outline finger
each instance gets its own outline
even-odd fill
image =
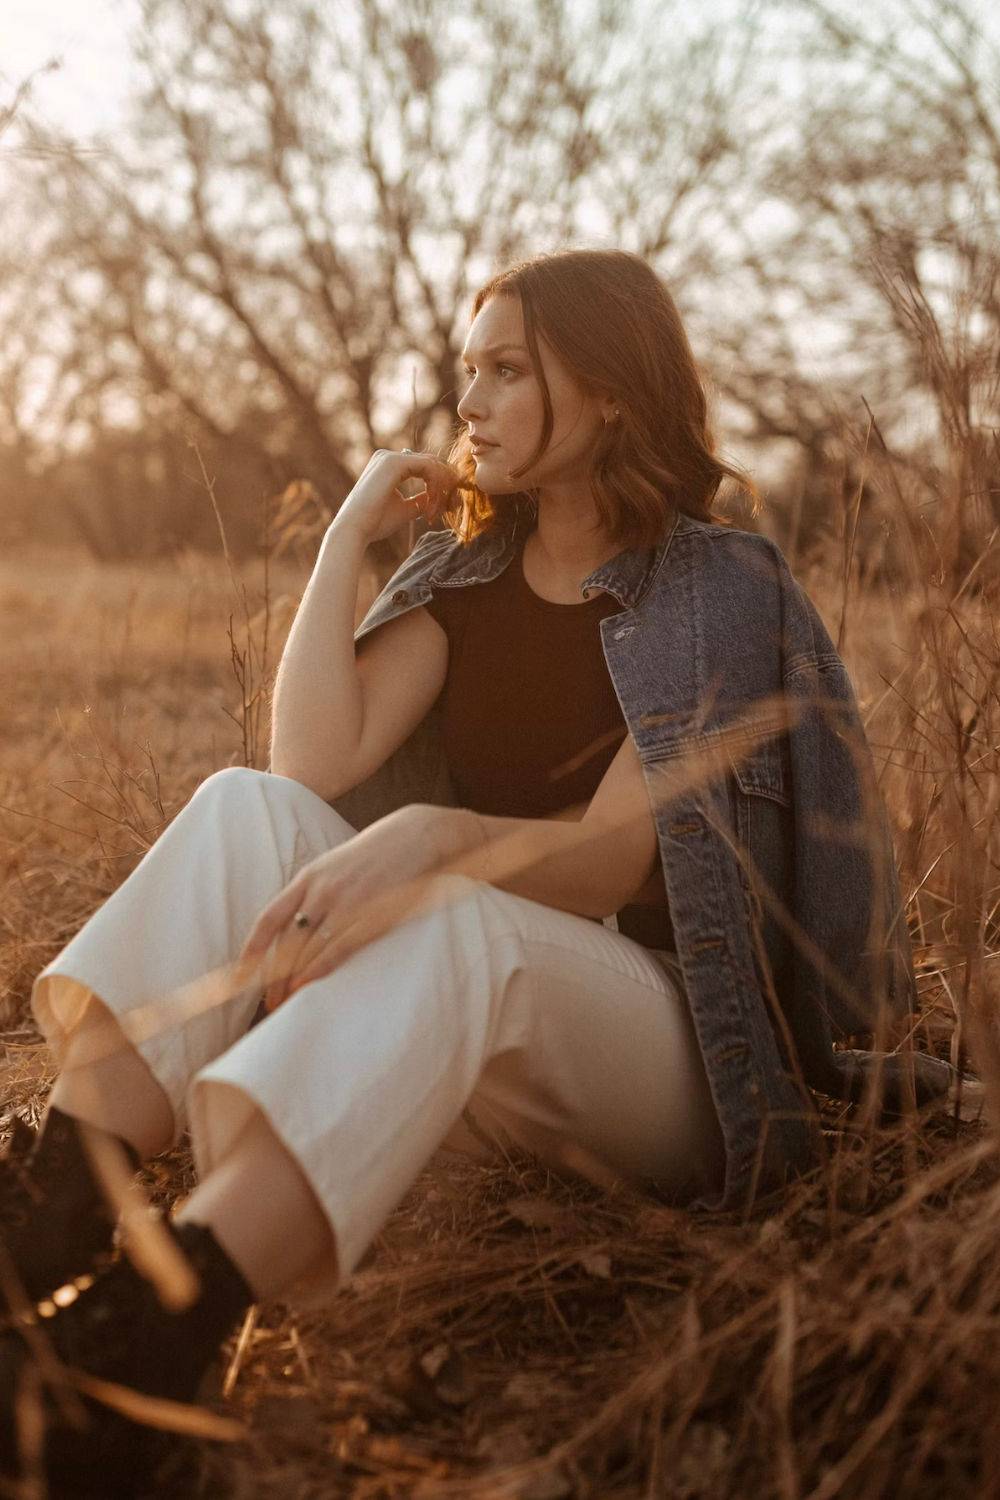
[[[450,899],[449,888],[427,874],[367,897],[344,921],[338,916],[337,928],[331,937],[329,914],[325,919],[327,930],[316,956],[309,956],[305,963],[297,962],[295,970],[286,980],[275,1005],[282,1003],[303,986],[332,972],[363,947],[385,935],[413,915],[425,911]]]
[[[324,918],[317,927],[304,929],[300,936],[295,929],[298,942],[283,977],[279,975],[269,987],[264,1002],[269,1009],[275,1008],[288,998],[290,987],[304,967],[313,962],[330,941],[331,925],[328,918]]]
[[[299,958],[302,947],[301,939],[289,932],[283,941],[279,939],[279,944],[282,956],[281,961],[270,964],[264,997],[265,1007],[269,1010],[276,1008],[287,996],[289,986],[299,967]]]
[[[452,495],[457,491],[461,482],[461,478],[457,470],[447,463],[442,461],[442,470],[440,484],[445,495]]]
[[[351,939],[345,934],[339,934],[336,939],[330,940],[322,952],[316,955],[310,964],[292,976],[287,985],[287,991],[279,1003],[291,998],[298,991],[314,981],[327,977],[334,972],[368,940]]]
[[[241,959],[250,959],[265,953],[277,937],[288,928],[293,917],[300,908],[309,911],[310,872],[303,870],[260,913],[241,950]]]
[[[334,935],[329,935],[317,955],[292,975],[288,984],[288,997],[303,986],[333,972],[357,952],[394,929],[413,910],[414,900],[412,893],[403,898],[395,889],[372,898],[358,914],[340,927]]]
[[[368,900],[348,922],[346,926],[341,925],[332,937],[328,936],[315,958],[296,970],[288,982],[286,998],[305,985],[328,975],[367,945],[388,933],[414,913],[425,909],[431,901],[438,899],[429,888],[430,882],[418,880],[379,893]]]
[[[427,452],[415,452],[411,454],[396,454],[407,475],[400,483],[406,483],[412,479],[422,479],[426,487],[425,494],[402,498],[437,502],[451,494],[457,489],[461,481],[458,471],[445,461]]]
[[[273,973],[270,987],[274,993],[274,1003],[278,1004],[287,997],[290,984],[305,964],[310,962],[329,940],[332,929],[329,914],[322,916],[316,909],[318,897],[312,895],[309,910],[312,924],[304,928],[288,926],[282,950],[282,962]]]
[[[233,985],[239,989],[251,984],[262,989],[265,1009],[272,1009],[279,988],[294,969],[298,950],[302,942],[295,928],[286,928],[272,943],[259,960],[238,960],[233,969]]]
[[[294,970],[303,944],[303,938],[298,929],[289,925],[284,928],[271,943],[264,956],[260,968],[262,982],[267,988],[272,989],[282,985]]]
[[[417,450],[406,453],[397,450],[394,455],[403,467],[422,477],[430,477],[437,481],[457,482],[458,471],[447,461],[426,450]]]
[[[411,495],[404,494],[401,488],[397,486],[396,494],[403,503],[419,510],[426,519],[433,519],[448,503],[451,489],[439,480],[426,477],[424,479],[425,488]],[[419,476],[411,476],[401,483],[408,483],[416,480]]]
[[[357,951],[393,927],[396,920],[396,909],[389,910],[384,895],[377,898],[378,911],[374,910],[377,901],[371,901],[361,916],[348,920],[347,925],[339,924],[336,932],[326,931],[306,961],[296,966],[296,970],[287,980],[282,1001],[291,997],[297,990],[318,979],[328,976]]]
[[[284,991],[284,986],[273,985],[267,990],[264,997],[265,1010],[271,1015],[282,1004],[287,997]]]
[[[296,956],[295,969],[295,976],[302,970],[314,961],[336,936],[335,927],[331,914],[327,913],[318,922],[316,926],[307,932],[306,940]]]

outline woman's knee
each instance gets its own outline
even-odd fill
[[[220,769],[210,774],[202,780],[196,788],[193,796],[241,797],[251,792],[259,791],[267,779],[272,777],[272,773],[245,766],[228,766]],[[281,777],[276,779],[288,783],[290,787],[303,785],[288,778]]]
[[[201,805],[207,802],[227,804],[244,804],[248,798],[255,798],[261,794],[261,782],[266,773],[244,766],[232,766],[219,769],[206,777],[196,786],[187,805]]]
[[[273,772],[244,766],[224,767],[209,775],[197,787],[191,800],[207,798],[241,806],[250,798],[280,798],[289,800],[293,804],[318,812],[340,824],[345,838],[353,835],[355,831],[332,806],[302,782]]]

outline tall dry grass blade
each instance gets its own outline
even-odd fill
[[[776,1422],[776,1459],[781,1500],[800,1500],[801,1491],[793,1437],[794,1427],[792,1419],[794,1396],[794,1358],[797,1334],[796,1295],[794,1278],[785,1276],[779,1290],[775,1341],[770,1363],[770,1381],[772,1401]]]
[[[15,1399],[14,1416],[18,1465],[21,1477],[19,1488],[26,1500],[46,1500],[48,1489],[44,1464],[44,1448],[46,1417],[43,1394],[44,1383],[40,1368],[36,1363],[27,1363],[20,1372]]]
[[[235,1348],[224,1378],[222,1388],[223,1399],[228,1399],[235,1388],[246,1353],[250,1346],[258,1315],[257,1304],[252,1304],[245,1314]]]
[[[203,1407],[147,1394],[126,1386],[100,1378],[87,1372],[67,1367],[67,1372],[76,1387],[84,1394],[98,1401],[136,1423],[195,1438],[237,1443],[247,1438],[247,1427],[236,1419],[221,1416]]]

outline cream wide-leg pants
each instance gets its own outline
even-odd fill
[[[481,1156],[506,1138],[559,1164],[558,1145],[570,1139],[618,1174],[656,1180],[683,1199],[722,1181],[722,1135],[683,992],[642,945],[600,923],[455,875],[453,900],[410,918],[252,1025],[263,991],[254,987],[134,1044],[173,1105],[176,1141],[187,1127],[199,1178],[227,1157],[254,1111],[259,1111],[301,1169],[329,1220],[336,1246],[335,1264],[294,1289],[299,1301],[318,1306],[352,1273],[382,1224],[439,1146]],[[57,1058],[93,995],[118,1018],[236,958],[259,913],[305,864],[356,833],[322,798],[295,780],[268,772],[229,767],[208,777],[116,891],[35,979],[32,1012]]]

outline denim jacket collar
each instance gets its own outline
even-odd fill
[[[430,573],[428,581],[433,585],[460,586],[484,582],[500,575],[510,563],[520,543],[532,528],[528,506],[524,502],[501,512],[500,525],[494,530],[474,539],[466,548],[446,554]],[[594,570],[581,581],[580,590],[584,599],[590,589],[603,589],[615,597],[625,610],[639,602],[651,586],[666,556],[679,526],[699,524],[677,512],[665,540],[655,547],[624,549]]]

